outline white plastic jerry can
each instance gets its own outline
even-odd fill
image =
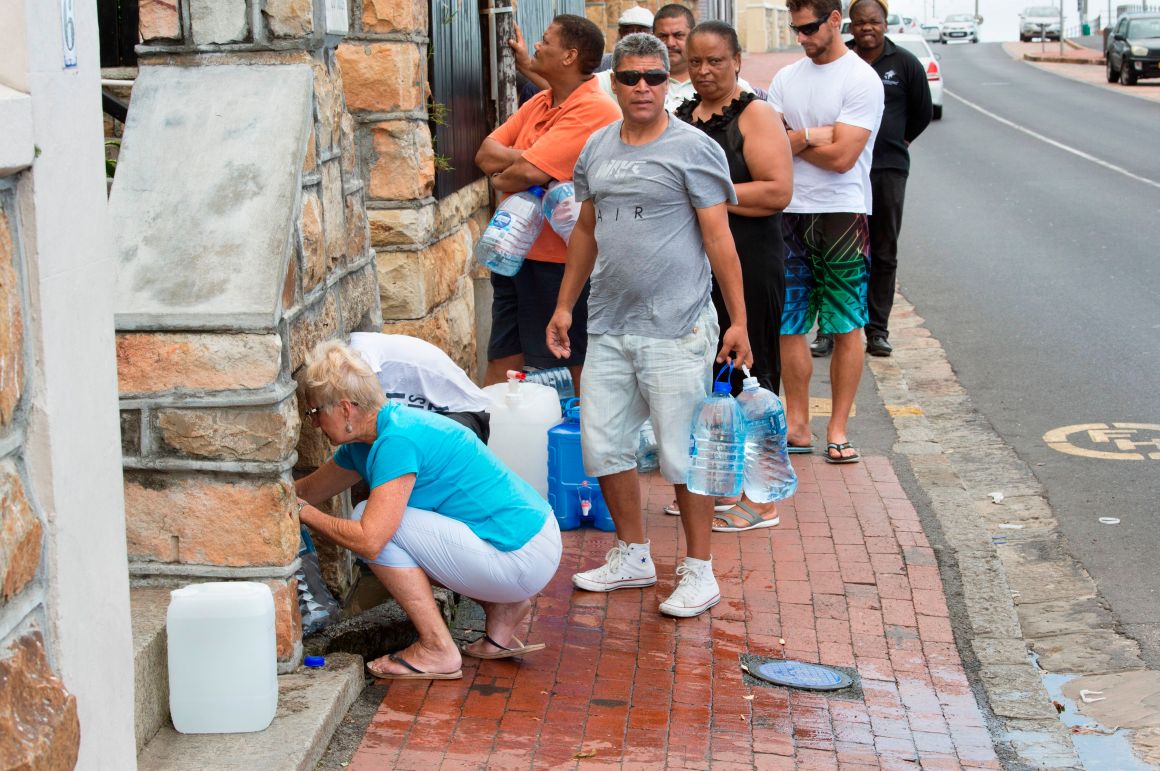
[[[262,731],[269,726],[277,710],[278,691],[274,604],[270,587],[258,582],[208,582],[189,585],[173,591],[167,614],[168,662],[171,716],[175,728],[181,733],[236,733]]]

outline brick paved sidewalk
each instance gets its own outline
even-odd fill
[[[917,515],[884,457],[867,457],[862,464],[832,467],[816,456],[797,460],[799,492],[780,507],[781,526],[746,533],[713,535],[714,564],[723,601],[698,619],[676,620],[658,615],[657,604],[673,587],[680,521],[661,512],[673,490],[655,474],[643,478],[649,532],[659,575],[657,587],[602,594],[572,591],[572,572],[598,563],[613,542],[612,534],[586,529],[565,533],[565,552],[559,573],[538,599],[529,638],[549,647],[524,659],[481,662],[465,658],[464,680],[432,683],[392,682],[351,763],[350,769],[657,768],[857,769],[870,768],[1000,768],[955,648],[937,565]],[[857,668],[863,696],[825,695],[745,683],[738,658],[745,653]]]

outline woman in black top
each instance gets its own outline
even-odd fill
[[[730,227],[741,263],[748,330],[754,360],[752,373],[762,386],[777,393],[780,382],[780,325],[785,292],[784,257],[780,213],[789,203],[793,192],[791,148],[784,129],[771,105],[739,87],[740,48],[735,29],[718,21],[706,21],[695,27],[688,37],[686,49],[691,79],[698,96],[677,109],[677,117],[704,131],[724,149],[739,203],[728,206]],[[716,516],[714,530],[732,532],[777,524],[775,504],[755,504],[743,498],[731,509]],[[729,326],[729,317],[718,288],[714,285],[712,297],[723,330]],[[734,372],[734,394],[740,390],[741,373]]]

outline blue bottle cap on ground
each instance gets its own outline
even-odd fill
[[[325,658],[322,656],[305,656],[303,662],[305,667],[312,668],[322,668],[325,664]]]

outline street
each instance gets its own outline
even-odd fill
[[[1141,643],[1145,660],[1153,667],[1160,661],[1160,576],[1154,567],[1160,536],[1153,522],[1160,485],[1160,461],[1150,460],[1085,431],[1070,438],[1090,450],[1118,452],[1122,460],[1066,455],[1044,443],[1047,431],[1076,424],[1159,423],[1154,376],[1160,371],[1160,348],[1153,342],[1160,325],[1160,264],[1157,260],[1160,208],[1160,105],[1057,77],[1011,59],[997,44],[976,46],[937,46],[947,80],[946,116],[915,143],[900,254],[900,287],[946,350],[958,378],[978,408],[1044,486],[1071,551],[1091,573],[1125,631]],[[1086,159],[1011,127],[969,106],[966,102],[1091,157]],[[1124,433],[1128,442],[1156,442],[1159,428]],[[1099,517],[1119,518],[1119,525],[1100,524]]]

